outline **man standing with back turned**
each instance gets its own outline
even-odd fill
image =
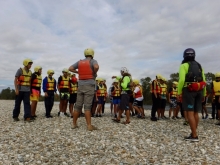
[[[95,78],[96,78],[99,67],[97,61],[93,59],[94,55],[94,50],[90,48],[86,48],[88,49],[85,49],[84,54],[86,58],[77,62],[71,66],[69,67],[69,71],[80,74],[79,75],[78,87],[77,94],[77,99],[74,110],[73,115],[73,124],[72,129],[78,128],[77,124],[77,120],[82,109],[83,104],[84,104],[85,118],[86,118],[87,126],[87,130],[92,131],[97,129],[96,127],[91,125],[91,108],[95,90]]]

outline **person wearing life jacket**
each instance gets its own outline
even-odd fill
[[[109,88],[108,91],[108,95],[110,102],[110,109],[112,115],[113,107],[113,97],[111,92],[112,90],[112,88],[114,84],[114,81]]]
[[[130,94],[132,94],[131,88],[131,84],[130,84],[132,81],[131,75],[126,67],[122,67],[121,70],[121,74],[122,78],[119,76],[112,76],[113,80],[115,77],[118,81],[119,80],[121,91],[121,98],[119,108],[119,114],[117,118],[111,119],[115,122],[120,123],[121,116],[123,112],[124,111],[125,111],[126,117],[126,121],[123,122],[123,124],[129,124],[130,122],[130,115],[129,104]]]
[[[218,117],[219,120],[220,118],[220,72],[219,72],[215,74],[215,80],[212,82],[211,87],[212,91],[212,95],[215,96],[215,106],[218,114],[217,118]],[[220,120],[217,124],[216,122],[216,125],[220,125]]]
[[[41,77],[42,72],[42,68],[41,66],[37,66],[34,68],[34,72],[31,77],[31,85],[30,89],[31,93],[30,97],[31,103],[31,115],[33,119],[34,117],[34,120],[37,116],[36,115],[37,102],[38,103],[41,91],[42,75]]]
[[[165,114],[164,116],[166,104],[167,98],[167,93],[168,95],[167,89],[166,78],[163,77],[161,78],[160,89],[161,103],[159,111],[158,120],[160,116],[161,119],[166,119]]]
[[[177,108],[178,104],[177,106],[177,99],[178,91],[178,87],[177,89],[178,82],[174,81],[172,83],[172,87],[169,89],[168,94],[168,102],[170,103],[169,118],[170,118],[170,120],[172,115],[172,119],[175,120],[176,120]],[[172,114],[173,112],[173,116]]]
[[[70,92],[69,94],[70,88],[70,80],[68,76],[68,69],[64,68],[62,71],[63,75],[58,78],[58,83],[57,87],[60,94],[60,106],[59,104],[60,111],[58,112],[58,116],[64,116],[69,117],[69,116],[66,112],[68,101],[70,97]]]
[[[156,114],[156,113],[160,108],[161,104],[160,91],[160,83],[162,76],[159,74],[157,74],[156,77],[156,79],[152,81],[151,86],[151,92],[150,90],[152,97],[152,102],[151,117],[151,121],[157,121]]]
[[[55,94],[57,97],[57,92],[56,81],[53,77],[54,73],[56,73],[51,69],[47,71],[47,76],[43,79],[43,83],[42,87],[44,94],[44,101],[45,109],[46,113],[45,114],[46,118],[53,118],[53,115],[52,117],[51,113],[54,103],[54,98]]]
[[[134,86],[133,93],[134,102],[133,103],[133,108],[138,112],[138,116],[136,117],[143,119],[145,118],[143,107],[143,101],[144,97],[143,96],[143,92],[142,88],[138,79],[134,79],[133,82]]]
[[[178,94],[179,95],[177,96],[182,95],[182,104],[183,108],[186,112],[191,130],[191,132],[189,136],[184,138],[186,140],[194,142],[195,142],[199,141],[197,131],[197,129],[199,121],[199,117],[198,112],[202,109],[202,105],[201,103],[204,98],[206,94],[206,85],[204,71],[201,66],[195,59],[196,53],[195,55],[195,50],[191,48],[189,48],[184,51],[182,64],[180,65],[179,72]]]
[[[30,59],[25,59],[23,62],[24,67],[18,69],[15,75],[14,83],[15,89],[16,98],[15,99],[15,105],[13,111],[13,117],[14,121],[19,121],[20,107],[22,101],[23,101],[24,107],[24,121],[30,122],[34,120],[33,119],[31,116],[30,97],[30,89],[31,77],[32,73],[30,69],[33,63],[34,62]]]
[[[99,84],[97,85],[96,92],[96,98],[97,104],[96,117],[102,117],[102,110],[105,99],[105,94],[106,96],[105,91],[104,81],[101,77],[99,80]]]
[[[79,61],[69,67],[69,71],[76,73],[78,73],[78,78],[79,78],[78,82],[77,99],[73,115],[73,122],[72,129],[74,129],[78,128],[77,124],[77,120],[84,104],[84,111],[87,124],[87,130],[90,131],[97,130],[97,128],[91,124],[91,107],[95,92],[95,83],[96,85],[95,79],[96,79],[99,68],[98,62],[94,59],[94,50],[90,48],[88,48],[84,50],[85,59]]]
[[[73,109],[75,102],[76,104],[77,94],[77,90],[78,86],[77,79],[75,74],[71,75],[70,76],[70,92],[69,105],[69,109],[71,116],[72,119],[73,117]]]
[[[104,114],[105,109],[105,105],[106,99],[108,95],[106,94],[108,94],[107,91],[106,79],[103,79],[104,90],[105,96],[104,94],[105,98],[104,101],[102,105],[102,114]]]
[[[113,99],[114,116],[116,118],[117,118],[118,108],[118,107],[120,103],[120,95],[121,91],[119,86],[118,81],[119,80],[115,79],[112,86],[111,91],[111,95]]]
[[[208,92],[206,90],[206,94],[204,100],[202,102],[202,112],[201,110],[202,114],[202,119],[208,119],[208,115],[209,117],[208,112],[206,106],[207,99],[209,96]],[[205,117],[204,115],[205,112]]]
[[[93,99],[91,109],[91,117],[97,117],[95,115],[97,107],[97,102],[96,97],[97,87],[99,83],[100,78],[96,77],[95,81],[96,79],[95,84],[95,90]]]

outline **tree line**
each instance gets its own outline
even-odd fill
[[[150,87],[152,80],[150,77],[145,77],[147,78],[141,78],[140,82],[141,82],[143,90],[144,102],[144,104],[151,104],[152,102],[150,90]],[[8,88],[2,90],[0,94],[0,99],[5,100],[14,100],[15,98],[15,90],[8,87]],[[206,88],[209,94],[210,92],[211,94],[211,84],[214,79],[215,81],[215,75],[213,73],[207,72],[209,73],[205,73],[207,85]],[[174,81],[178,81],[179,78],[179,74],[177,73],[173,73],[169,75],[171,76],[167,82],[168,90],[171,86],[172,88],[172,82]],[[40,98],[40,101],[43,101],[44,99],[44,97],[42,95]],[[59,97],[55,97],[55,101],[59,101]],[[211,100],[209,97],[208,102],[211,102]],[[109,99],[106,100],[109,101]]]

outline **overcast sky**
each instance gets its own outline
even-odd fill
[[[55,70],[55,78],[62,74],[62,69],[67,68],[80,59],[84,59],[84,50],[89,47],[93,48],[95,52],[94,58],[98,61],[100,68],[97,76],[106,78],[108,86],[112,81],[111,76],[116,75],[120,75],[120,67],[127,67],[134,78],[141,78],[150,77],[153,79],[158,72],[168,79],[170,74],[178,72],[179,66],[182,60],[183,51],[187,48],[191,47],[195,49],[196,53],[196,60],[201,63],[205,71],[214,73],[220,71],[220,5],[219,0],[186,0],[182,1],[178,0],[159,0],[155,1],[149,0],[43,0],[0,0],[0,8],[0,90],[9,87],[14,88],[13,83],[14,77],[18,68],[23,67],[22,62],[25,58],[30,58],[33,60],[32,71],[35,66],[39,65],[43,67],[43,78],[49,68]]]

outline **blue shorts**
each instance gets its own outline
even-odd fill
[[[120,99],[119,98],[117,99],[113,99],[113,104],[120,104]]]
[[[96,104],[104,104],[104,96],[98,96],[98,103]]]

